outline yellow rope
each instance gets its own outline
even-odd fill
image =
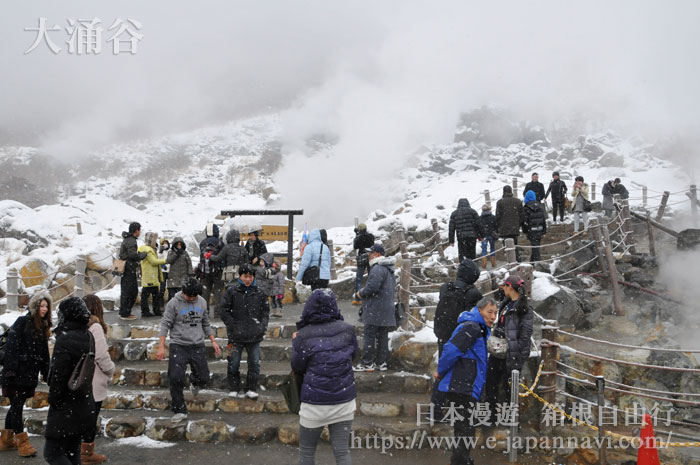
[[[526,393],[518,393],[519,397],[524,398],[525,398],[532,394],[538,383],[541,375],[544,362],[542,360],[539,366],[537,374],[533,383]]]

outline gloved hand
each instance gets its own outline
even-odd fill
[[[139,252],[138,255],[138,259],[141,261],[147,258],[147,253],[145,252]]]
[[[204,256],[205,259],[210,259],[210,258],[212,254],[212,253],[213,252],[209,251],[205,253]]]
[[[276,296],[278,300],[282,300],[284,296],[282,295],[284,294],[279,294]]]

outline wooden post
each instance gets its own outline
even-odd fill
[[[591,221],[591,232],[593,236],[595,243],[596,250],[598,258],[598,263],[601,270],[604,274],[609,273],[606,262],[604,253],[603,248],[601,244],[603,243],[602,238],[601,227],[598,218],[593,218]]]
[[[290,214],[288,217],[288,237],[287,260],[287,279],[293,280],[293,243],[294,221],[294,215]]]
[[[512,177],[512,182],[513,194],[515,198],[517,198],[519,197],[518,192],[518,179],[514,177],[513,179]]]
[[[558,324],[556,320],[543,320],[541,329],[542,333],[540,347],[543,364],[542,373],[538,387],[541,397],[552,405],[556,400],[556,393],[555,388],[556,384],[557,362],[559,358],[558,329]],[[547,425],[546,419],[546,411],[544,408],[540,414],[540,432],[543,433],[551,432],[552,425]],[[546,389],[542,390],[543,386]]]
[[[508,264],[513,264],[517,262],[516,257],[516,253],[514,241],[512,238],[505,239],[505,244],[506,250],[505,248],[506,258]]]
[[[515,416],[515,420],[510,428],[510,437],[511,445],[515,444],[515,440],[518,431],[519,415],[519,398],[520,378],[518,370],[512,370],[511,375],[511,388],[510,407],[516,412]],[[510,447],[508,463],[516,463],[518,459],[518,447]]]
[[[653,227],[651,223],[650,212],[646,211],[646,217],[648,233],[649,253],[651,257],[656,257],[655,244],[654,240]]]
[[[402,229],[398,231],[399,237],[400,243],[399,241],[399,246],[402,257],[403,258],[408,258],[407,246],[406,231]]]
[[[358,217],[354,217],[354,221],[355,227],[356,229],[359,225],[359,219]]]
[[[616,314],[623,316],[625,315],[625,311],[622,305],[622,300],[621,293],[618,281],[619,279],[617,270],[612,252],[610,237],[607,224],[601,224],[601,230],[603,237],[603,243],[605,256],[609,272],[608,272],[613,298],[613,309]]]
[[[400,285],[399,290],[399,301],[403,306],[407,314],[411,311],[409,306],[410,300],[410,289],[412,261],[407,256],[402,258],[401,263]],[[404,330],[408,329],[408,317],[401,326]]]
[[[690,185],[690,191],[689,196],[691,200],[691,213],[694,225],[698,226],[697,225],[698,219],[698,206],[697,189],[697,185]]]
[[[658,223],[662,218],[670,195],[670,191],[664,191],[658,211],[655,219]]]
[[[628,199],[622,199],[622,217],[623,225],[622,229],[626,234],[624,243],[629,245],[629,250],[632,254],[636,254],[636,250],[635,241],[633,235],[633,231],[629,203]]]
[[[594,181],[591,185],[591,192],[590,190],[591,197],[591,201],[595,201],[596,199],[596,184]]]
[[[648,191],[646,186],[643,186],[642,189],[642,194],[643,206],[646,207],[648,202]]]
[[[491,205],[490,191],[487,188],[484,192],[484,196],[485,202],[486,204]]]
[[[85,255],[79,255],[76,260],[75,285],[75,296],[80,298],[84,297],[85,293],[84,289],[85,281],[85,276],[87,260]]]
[[[534,266],[530,264],[521,264],[516,268],[515,273],[517,273],[524,282],[526,295],[530,297],[532,290],[532,285],[534,281]]]
[[[607,465],[606,448],[605,434],[603,426],[603,410],[605,407],[605,398],[604,396],[605,380],[603,376],[597,376],[596,378],[598,411],[596,416],[597,420],[599,444],[599,465]]]
[[[10,269],[7,273],[7,310],[14,311],[18,311],[19,295],[19,275],[17,269]],[[1,310],[0,313],[4,313]]]
[[[78,235],[82,235],[82,226],[80,222],[76,222],[76,226],[77,232]]]
[[[336,280],[337,278],[337,273],[336,266],[334,258],[334,248],[333,241],[328,239],[327,244],[330,252],[331,280]]]
[[[444,251],[441,245],[440,247],[441,239],[439,232],[439,227],[437,219],[431,219],[431,223],[434,235],[433,239],[432,244],[437,247],[438,252],[441,259],[445,259]]]

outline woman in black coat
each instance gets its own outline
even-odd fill
[[[0,437],[0,451],[18,449],[21,456],[27,457],[36,455],[36,450],[29,444],[28,435],[24,432],[23,409],[26,399],[33,397],[38,383],[39,373],[46,381],[49,368],[49,356],[48,341],[50,334],[52,300],[48,292],[34,294],[29,303],[29,313],[18,318],[9,330],[2,374],[0,380],[2,387],[2,395],[10,399],[10,408],[5,419],[5,426]]]
[[[56,330],[56,338],[49,377],[49,408],[45,436],[44,458],[50,465],[80,465],[81,437],[89,431],[95,420],[95,405],[90,381],[87,393],[68,390],[68,381],[81,356],[90,351],[92,337],[88,330],[90,314],[82,298],[72,297],[61,302],[58,312],[59,321]]]

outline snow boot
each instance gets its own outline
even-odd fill
[[[488,268],[487,267],[487,258],[485,257],[483,257],[480,259],[481,263],[481,267],[484,269]]]
[[[91,443],[82,443],[81,448],[81,462],[83,465],[96,464],[105,462],[108,458],[104,455],[94,453],[95,443],[93,442]]]
[[[15,441],[15,437],[14,430],[10,429],[2,429],[0,436],[0,451],[4,451],[17,449],[17,445]]]
[[[497,264],[496,256],[495,255],[491,257],[491,263],[493,268],[496,268]]]
[[[36,456],[37,452],[35,448],[29,443],[28,434],[27,432],[22,432],[22,433],[15,435],[14,439],[17,446],[19,455],[23,457],[31,457]]]

